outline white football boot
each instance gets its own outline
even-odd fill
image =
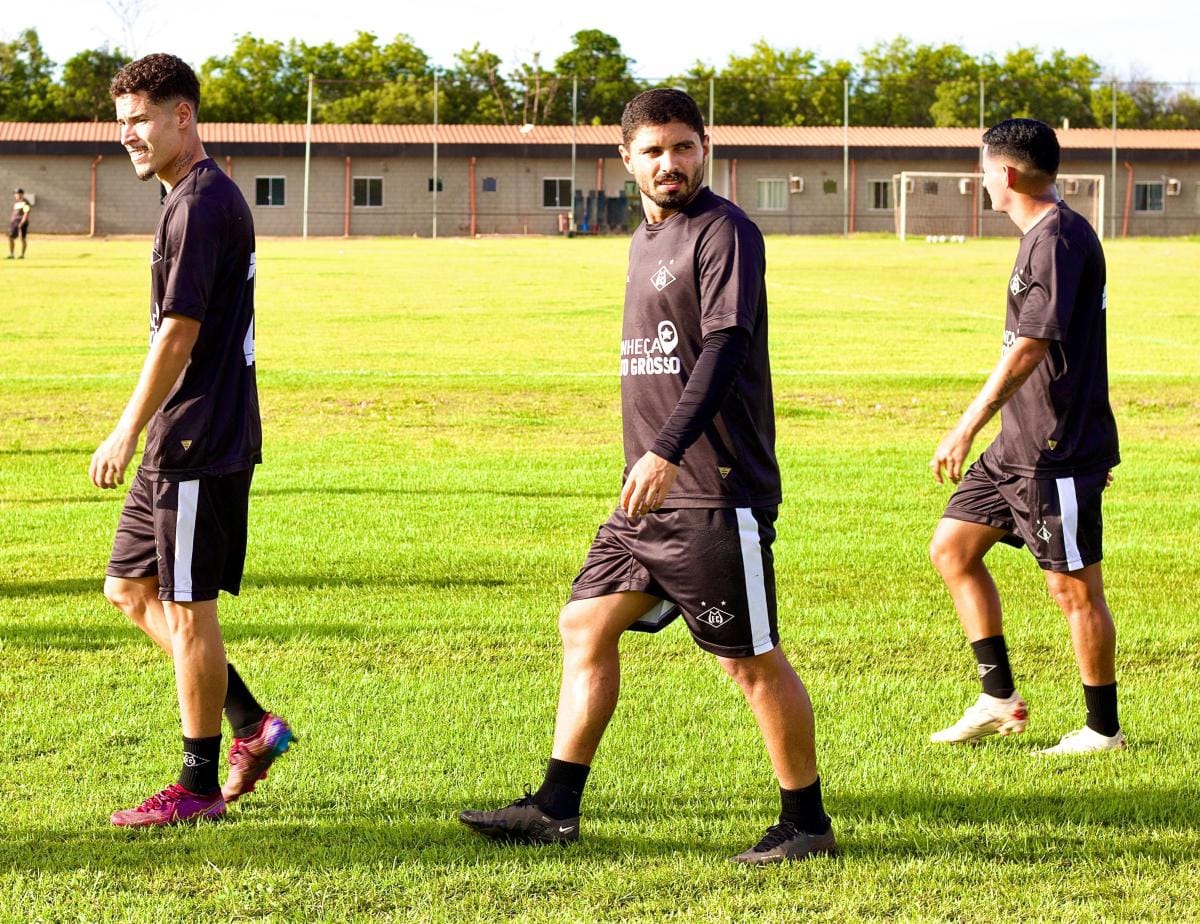
[[[944,729],[931,734],[930,741],[936,743],[960,743],[971,742],[993,734],[1006,735],[1023,733],[1028,719],[1028,710],[1025,702],[1015,690],[1007,699],[1000,699],[985,693],[981,694],[976,702],[966,710],[958,722]]]
[[[1082,729],[1067,733],[1062,737],[1057,745],[1033,752],[1037,755],[1048,756],[1088,754],[1125,749],[1127,745],[1125,737],[1119,729],[1114,736],[1106,736],[1085,725]]]

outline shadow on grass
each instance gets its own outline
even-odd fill
[[[743,848],[760,830],[731,833],[736,822],[704,826],[711,836],[657,836],[656,830],[690,831],[692,806],[679,802],[668,821],[656,821],[599,808],[593,817],[603,826],[631,832],[626,838],[585,829],[583,841],[569,849],[513,847],[488,843],[456,823],[460,805],[434,800],[375,805],[371,814],[339,814],[335,807],[302,820],[293,815],[280,819],[275,805],[239,806],[220,824],[129,832],[109,827],[103,819],[83,819],[77,829],[9,829],[0,845],[0,871],[56,873],[76,869],[145,873],[192,866],[203,856],[217,866],[291,870],[299,866],[328,869],[371,868],[382,862],[418,862],[426,866],[573,863],[609,864],[637,859],[666,859],[679,854],[711,854],[716,862]],[[1089,862],[1150,859],[1189,862],[1200,859],[1191,812],[1197,793],[1172,788],[1127,790],[1118,794],[1074,788],[1031,795],[916,796],[911,793],[875,793],[838,801],[838,830],[844,863],[911,859],[958,865],[971,861],[1030,864],[1085,854]],[[855,837],[855,816],[893,821],[886,832],[870,839]],[[1006,835],[1005,825],[1019,829]]]
[[[321,590],[336,590],[342,588],[401,588],[412,587],[436,589],[454,589],[470,587],[489,588],[499,587],[518,582],[491,576],[440,575],[403,575],[356,577],[341,575],[305,574],[295,575],[249,574],[243,579],[242,592],[257,588],[273,588]],[[0,596],[102,595],[104,579],[102,575],[48,580],[0,581]]]

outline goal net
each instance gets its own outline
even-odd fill
[[[892,176],[896,233],[902,241],[912,237],[924,240],[946,241],[993,235],[1007,235],[1011,233],[1008,216],[994,212],[979,173],[927,172],[905,171]],[[1071,208],[1088,219],[1099,236],[1103,238],[1104,212],[1104,179],[1102,175],[1060,174],[1057,179],[1058,192]]]

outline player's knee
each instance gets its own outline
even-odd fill
[[[772,684],[778,675],[778,663],[773,651],[766,655],[744,658],[717,658],[720,664],[730,678],[746,693],[750,693],[760,686]]]
[[[118,578],[106,577],[103,590],[105,598],[116,608],[127,615],[136,622],[140,621],[145,611],[144,590],[138,585]]]

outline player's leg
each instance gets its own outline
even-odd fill
[[[776,646],[771,652],[746,658],[718,658],[719,663],[743,691],[762,735],[780,788],[781,808],[779,820],[756,845],[733,859],[738,862],[758,865],[800,859],[837,852],[830,817],[825,813],[816,763],[813,710],[807,691],[780,647]]]
[[[169,656],[173,653],[171,637],[158,593],[158,577],[128,578],[109,575],[105,578],[104,593],[109,602],[122,612],[162,650]]]
[[[24,259],[26,253],[27,241],[27,229],[23,226],[21,230],[21,245],[19,258]]]
[[[1027,706],[1015,689],[1003,628],[1000,598],[994,582],[984,562],[985,555],[998,542],[1019,542],[1011,535],[1015,525],[1009,505],[995,483],[1004,476],[988,464],[986,455],[973,464],[947,505],[946,512],[935,529],[929,552],[933,565],[945,583],[965,635],[976,658],[981,694],[956,723],[930,735],[935,743],[967,743],[997,733],[1004,735],[1023,732],[1028,716]]]
[[[519,843],[568,843],[578,839],[580,804],[592,760],[616,706],[620,687],[619,639],[627,628],[661,603],[661,599],[641,591],[622,591],[568,601],[559,615],[559,629],[563,647],[562,676],[551,759],[541,786],[508,806],[494,811],[463,811],[459,821],[491,840]]]
[[[1087,717],[1084,727],[1063,737],[1058,744],[1040,753],[1077,754],[1122,749],[1127,745],[1118,720],[1115,657],[1116,634],[1114,622],[1105,597],[1102,573],[1102,533],[1101,496],[1107,484],[1108,472],[1038,481],[1037,485],[1039,521],[1047,539],[1038,552],[1039,564],[1043,567],[1049,592],[1067,621],[1083,686]]]
[[[14,259],[14,249],[16,237],[15,229],[10,227],[10,230],[8,236],[8,259]]]

